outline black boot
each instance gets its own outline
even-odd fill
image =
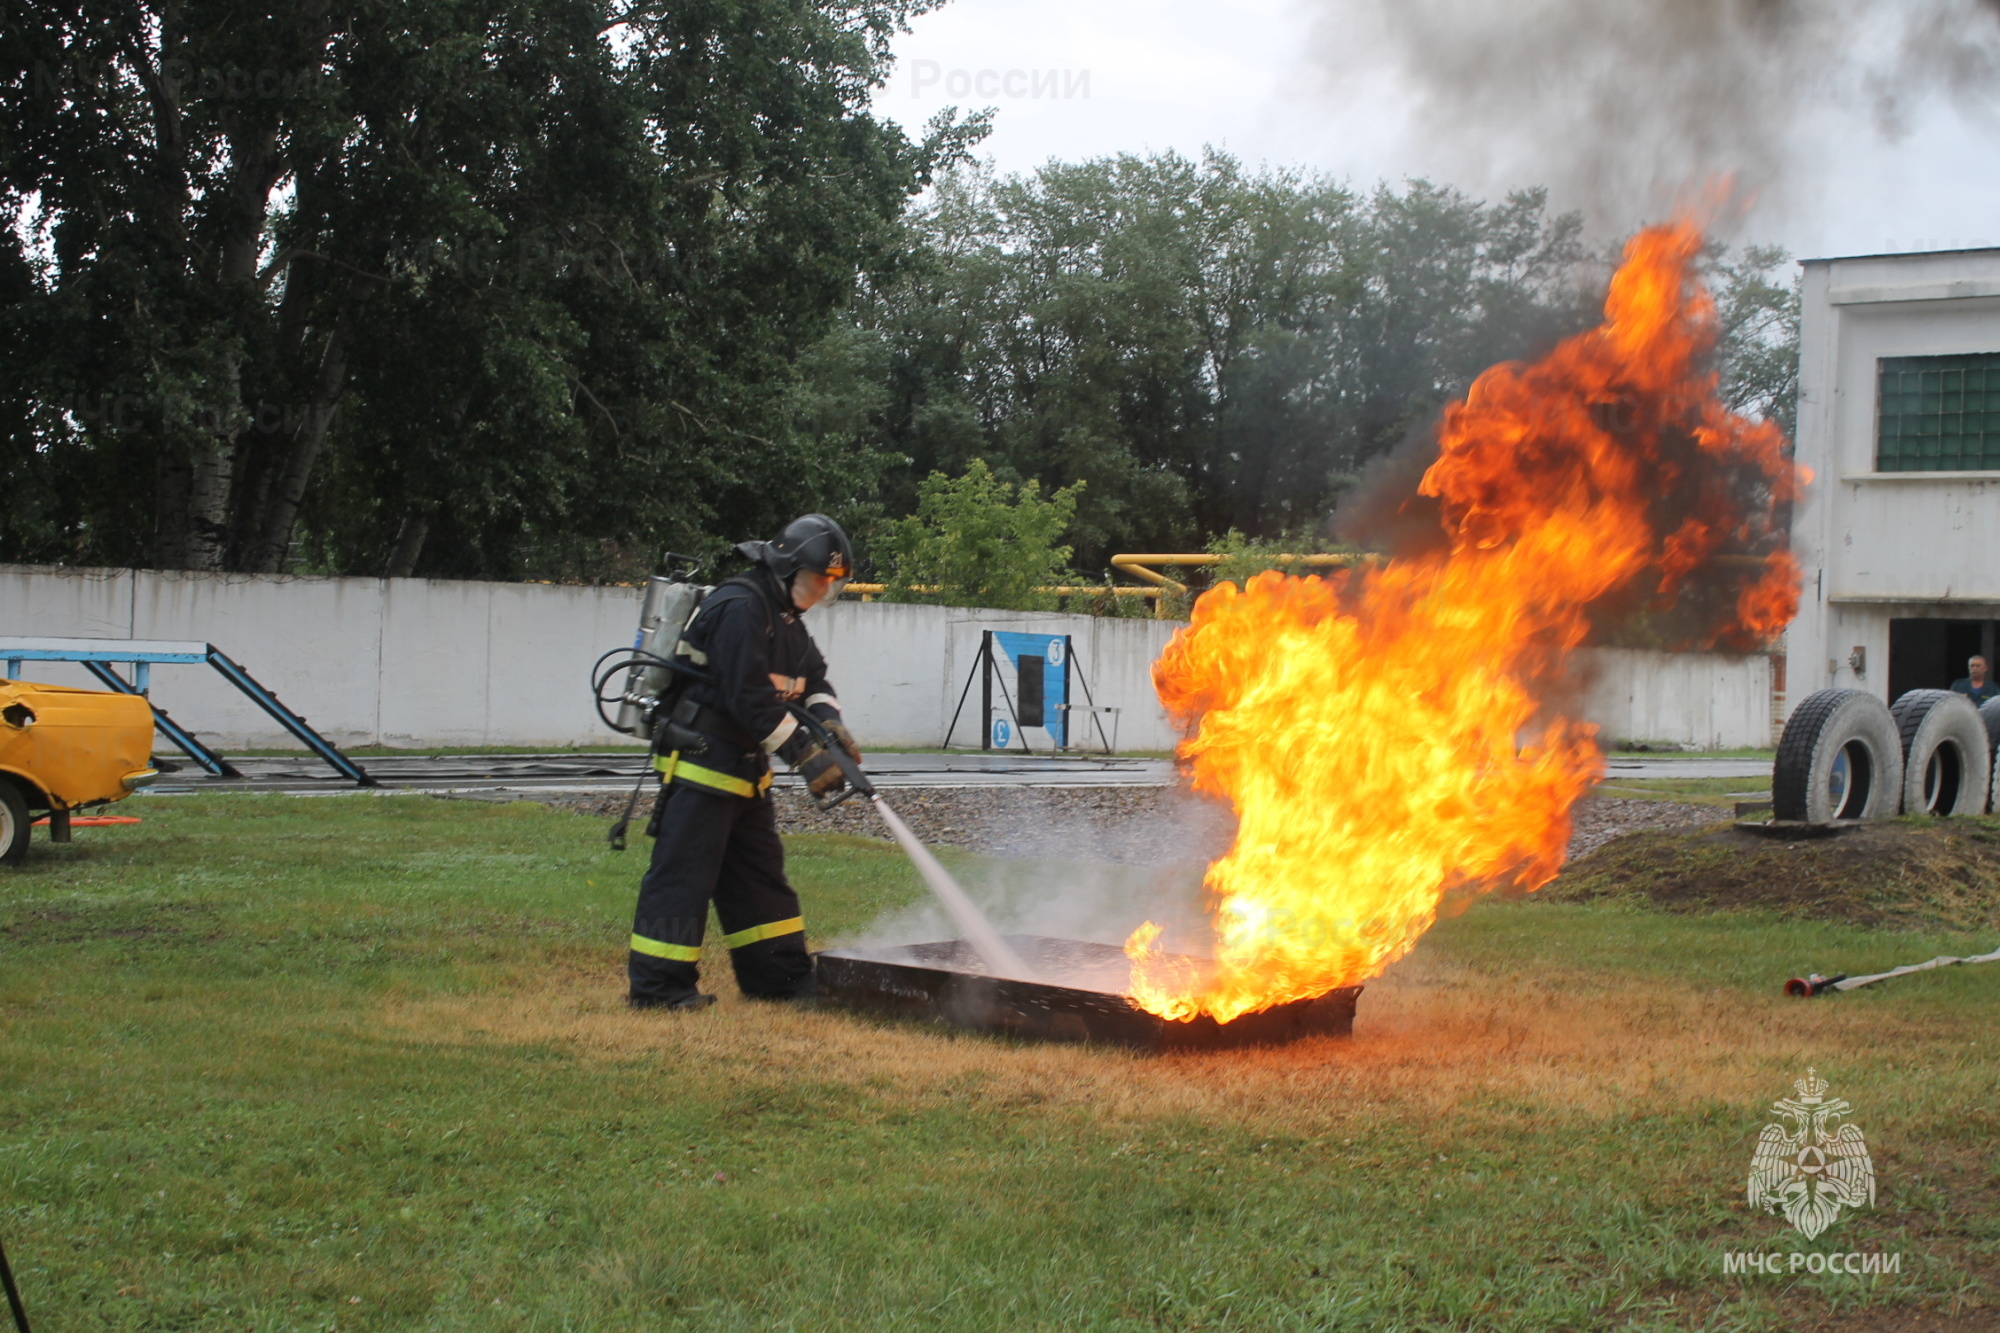
[[[628,997],[628,1006],[635,1010],[665,1009],[670,1011],[693,1012],[703,1010],[715,1004],[715,996],[697,992],[691,992],[680,996],[668,998],[632,996]]]
[[[809,1006],[818,1000],[818,993],[815,972],[807,972],[804,977],[791,988],[781,992],[745,993],[745,999],[778,1003],[796,1003]]]

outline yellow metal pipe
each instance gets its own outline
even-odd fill
[[[1188,567],[1207,567],[1221,564],[1231,557],[1212,553],[1125,553],[1112,556],[1110,563],[1114,569],[1158,586],[1170,586],[1184,590],[1184,586],[1147,566]],[[1337,553],[1300,554],[1283,553],[1268,557],[1276,563],[1321,567],[1344,566],[1366,558],[1360,554]]]
[[[1168,568],[1200,568],[1220,564],[1231,557],[1204,550],[1170,550],[1166,552],[1121,552],[1112,556],[1112,568],[1150,585],[1139,588],[1107,588],[1101,584],[1058,584],[1035,590],[1049,596],[1102,596],[1106,591],[1115,596],[1143,596],[1153,601],[1157,612],[1165,613],[1167,592],[1188,592],[1188,585],[1159,571],[1154,564]],[[1367,554],[1295,554],[1288,552],[1269,557],[1277,564],[1305,564],[1311,568],[1332,568],[1368,559]],[[888,592],[888,584],[877,582],[851,582],[842,588],[842,594],[853,594],[866,602]],[[936,592],[937,588],[916,583],[911,592]]]
[[[1185,584],[1147,566],[1186,567],[1215,566],[1229,557],[1210,553],[1122,553],[1111,556],[1111,567],[1152,586],[1142,588],[1095,585],[1061,585],[1038,587],[1035,592],[1048,595],[1073,596],[1104,594],[1107,590],[1115,596],[1158,600],[1167,589],[1181,594],[1189,591]],[[1324,567],[1346,565],[1366,557],[1350,554],[1281,554],[1271,558],[1279,563]],[[887,585],[879,583],[848,583],[842,592],[867,599],[887,593]],[[911,592],[930,593],[938,591],[933,585],[912,585]]]
[[[1155,565],[1186,567],[1212,566],[1223,563],[1233,557],[1211,553],[1128,554],[1111,556],[1112,567],[1136,573],[1146,572],[1142,566]],[[1370,557],[1361,553],[1322,553],[1306,554],[1280,553],[1267,558],[1279,563],[1301,563],[1313,566],[1333,566],[1349,564]]]
[[[1185,592],[1185,586],[1147,567],[1146,564],[1180,564],[1213,563],[1216,558],[1209,556],[1191,556],[1187,557],[1147,555],[1118,554],[1111,557],[1111,565],[1113,569],[1159,587],[1170,587]]]
[[[1147,566],[1186,567],[1212,567],[1222,563],[1230,557],[1212,553],[1121,553],[1110,558],[1114,569],[1164,590],[1170,589],[1179,594],[1187,594],[1189,587]],[[1277,563],[1315,567],[1345,566],[1367,557],[1353,554],[1300,554],[1282,553],[1270,558]],[[1166,603],[1162,600],[1155,600],[1159,618],[1166,618]]]

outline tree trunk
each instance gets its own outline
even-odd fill
[[[428,516],[412,512],[402,522],[386,567],[386,576],[392,578],[406,578],[412,576],[428,532],[430,521]]]
[[[235,466],[235,438],[222,432],[201,435],[194,445],[187,508],[184,569],[214,571],[225,567],[228,544],[228,511]]]
[[[248,573],[277,573],[288,551],[300,504],[346,384],[346,323],[337,324],[323,352],[314,391],[307,410],[282,455],[271,492],[251,530],[257,535],[240,565]]]
[[[188,511],[193,469],[164,435],[159,442],[156,457],[156,493],[154,545],[154,565],[161,569],[178,569],[186,567],[187,554]]]
[[[286,173],[275,124],[250,125],[242,121],[247,107],[231,105],[224,116],[232,161],[222,216],[223,225],[215,275],[216,285],[226,293],[241,293],[238,303],[244,307],[262,301],[257,271],[259,255],[267,234],[271,193]],[[213,505],[213,530],[209,530],[210,513],[205,506],[197,517],[204,543],[202,568],[235,567],[257,572],[274,572],[282,562],[289,544],[289,523],[279,537],[276,551],[268,551],[268,532],[247,551],[231,540],[230,519],[241,512],[242,497],[235,493],[237,454],[232,436],[227,471],[218,471],[213,494],[201,493],[202,466],[197,462],[197,501]],[[232,424],[240,437],[257,405],[245,401],[239,371],[234,401],[242,419]],[[242,463],[247,479],[255,480],[253,443],[245,440]],[[311,413],[304,429],[310,429]]]

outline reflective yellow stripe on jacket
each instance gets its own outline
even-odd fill
[[[676,751],[666,756],[655,757],[653,763],[665,781],[682,780],[729,794],[745,797],[756,797],[770,788],[772,777],[768,769],[755,784],[726,773],[704,767],[681,759],[680,752]]]
[[[697,962],[701,951],[699,946],[678,945],[649,939],[634,933],[630,939],[630,951],[654,957],[677,961]]]
[[[804,931],[803,919],[798,917],[766,923],[722,936],[722,943],[731,950],[764,940]]]

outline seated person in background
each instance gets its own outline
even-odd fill
[[[1987,701],[2000,696],[2000,688],[1988,679],[1988,664],[1984,656],[1972,656],[1968,662],[1969,677],[1959,679],[1952,684],[1951,689],[1955,692],[1967,695],[1975,706],[1983,705]]]

